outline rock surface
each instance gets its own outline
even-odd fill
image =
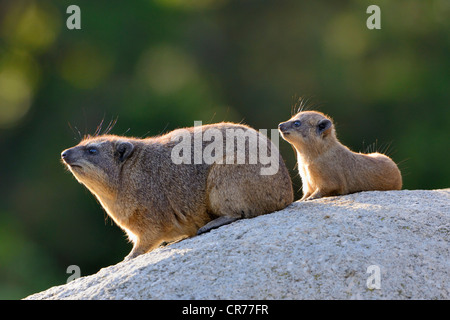
[[[365,192],[304,202],[295,202],[285,209],[274,213],[236,222],[204,234],[163,247],[129,261],[101,269],[97,274],[80,278],[65,285],[53,287],[47,290],[30,296],[25,299],[450,299],[450,189],[437,190],[410,190],[379,192]],[[368,288],[368,282],[378,284],[380,289]],[[366,273],[369,266],[375,266],[375,274]],[[380,271],[378,278],[376,270]]]

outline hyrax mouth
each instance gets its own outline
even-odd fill
[[[78,164],[73,163],[69,163],[69,162],[63,159],[62,158],[62,163],[69,169],[73,169],[77,170],[78,169],[82,169],[82,166]]]
[[[82,168],[82,166],[76,163],[76,162],[71,155],[71,150],[69,149],[64,151],[61,154],[61,159],[64,164],[70,168]]]

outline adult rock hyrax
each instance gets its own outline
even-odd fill
[[[128,235],[134,245],[126,260],[152,250],[165,241],[172,241],[195,235],[234,221],[241,218],[249,218],[283,209],[293,201],[292,183],[287,169],[276,147],[266,136],[245,125],[229,123],[219,123],[189,128],[178,129],[161,136],[141,139],[109,135],[103,135],[85,138],[76,146],[63,151],[61,155],[64,162],[79,182],[83,184],[94,194],[108,214]],[[262,169],[267,168],[267,162],[255,161],[255,152],[263,152],[275,156],[276,163],[271,163],[276,170],[263,174]],[[207,155],[215,158],[213,162]],[[257,148],[253,143],[258,140]],[[213,141],[216,148],[212,147]]]
[[[378,152],[367,154],[353,152],[338,141],[332,120],[322,113],[314,111],[301,111],[287,121],[279,124],[279,130],[285,140],[292,144],[297,154],[298,167],[302,182],[303,196],[301,200],[311,200],[326,196],[341,195],[362,191],[377,190],[399,190],[402,186],[402,177],[397,165],[387,156]]]

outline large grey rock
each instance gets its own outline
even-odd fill
[[[181,241],[159,249],[127,262],[123,262],[100,270],[97,274],[80,278],[65,285],[54,287],[26,299],[354,299],[449,299],[450,283],[450,189],[438,190],[393,191],[385,192],[365,192],[338,197],[325,198],[307,202],[296,202],[281,211],[251,219],[238,221],[205,234]],[[380,271],[379,283],[371,281],[378,275],[366,273],[369,266]],[[379,284],[380,289],[369,289],[367,283],[370,276],[369,283]]]

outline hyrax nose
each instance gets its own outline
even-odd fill
[[[61,153],[61,157],[63,161],[64,160],[67,163],[69,163],[73,157],[73,153],[71,149],[67,149],[65,150]]]
[[[288,128],[286,127],[287,125],[284,121],[282,124],[281,122],[278,126],[278,129],[283,132],[284,131]]]

